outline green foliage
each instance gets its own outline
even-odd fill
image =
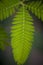
[[[12,51],[15,61],[15,63],[16,61],[18,65],[24,64],[30,54],[32,47],[33,43],[33,39],[34,40],[36,41],[37,42],[33,45],[39,49],[40,48],[41,50],[42,44],[40,47],[39,41],[41,44],[42,38],[41,40],[42,36],[42,35],[38,33],[36,33],[35,39],[34,38],[34,30],[35,32],[34,27],[34,23],[33,25],[34,22],[28,11],[26,10],[27,8],[28,7],[30,11],[31,9],[32,13],[34,13],[40,20],[40,17],[43,22],[43,3],[41,6],[41,1],[39,2],[40,1],[35,1],[29,2],[29,3],[27,6],[26,2],[28,2],[28,0],[20,0],[22,1],[18,0],[1,0],[0,3],[0,21],[2,21],[7,18],[11,16],[15,13],[15,9],[19,7],[19,5],[23,5],[24,6],[20,8],[18,12],[16,12],[16,17],[15,15],[12,22],[11,31],[11,41]],[[6,40],[8,39],[8,38],[7,34],[5,30],[1,25],[0,23],[0,49],[4,50],[6,44],[7,45],[9,46],[9,45]],[[38,42],[37,40],[38,38]],[[25,7],[24,5],[25,4]],[[39,44],[36,44],[37,43]]]
[[[7,18],[11,16],[15,13],[15,8],[19,3],[20,0],[4,0],[0,1],[0,20],[2,21]]]
[[[34,27],[33,22],[34,22],[31,16],[30,17],[30,13],[29,15],[28,12],[25,8],[27,7],[22,6],[24,7],[20,8],[19,12],[17,12],[17,14],[13,19],[11,29],[11,42],[12,50],[15,61],[15,63],[16,61],[18,65],[23,64],[24,64],[24,63],[27,59],[31,51],[33,39],[34,38],[33,34],[34,36]]]
[[[4,4],[4,6],[8,8],[18,4],[20,0],[4,0],[0,1]]]
[[[5,45],[7,45],[8,44],[6,40],[8,39],[6,38],[8,38],[4,28],[0,25],[0,49],[4,50],[5,49]]]
[[[33,2],[29,3],[28,7],[30,11],[31,10],[32,13],[36,15],[34,16],[37,16],[39,20],[40,18],[43,22],[43,6],[42,1],[31,1]]]

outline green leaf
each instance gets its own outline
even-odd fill
[[[2,21],[7,18],[11,16],[15,13],[15,7],[17,6],[18,8],[18,4],[20,0],[4,0],[0,1],[0,20]]]
[[[32,46],[34,35],[33,37],[34,33],[34,23],[33,25],[34,22],[32,18],[28,12],[25,8],[24,6],[20,8],[19,12],[17,12],[17,16],[16,14],[15,18],[13,18],[11,29],[11,41],[12,51],[15,61],[15,63],[16,61],[18,65],[24,64],[30,54]]]

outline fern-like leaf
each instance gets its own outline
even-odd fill
[[[11,29],[11,42],[12,50],[14,58],[18,65],[23,64],[27,59],[30,53],[32,46],[32,44],[34,36],[33,37],[34,33],[34,27],[33,22],[34,22],[32,18],[25,8],[24,5],[21,9],[20,7],[20,11],[16,13],[18,14],[14,17],[16,18],[13,18]]]
[[[20,0],[3,0],[1,1],[0,2],[0,20],[2,21],[7,18],[11,16],[15,13],[15,6],[18,5],[18,4]]]

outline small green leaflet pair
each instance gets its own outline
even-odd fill
[[[18,11],[16,15],[13,19],[11,29],[11,43],[13,56],[15,60],[15,61],[17,64],[18,65],[23,65],[27,59],[30,54],[32,47],[32,45],[34,37],[34,30],[35,32],[34,27],[33,21],[34,22],[32,18],[26,9],[26,8],[27,7],[23,6],[19,9],[19,13]]]

